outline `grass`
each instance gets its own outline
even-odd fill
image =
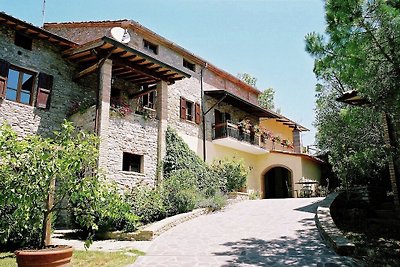
[[[72,266],[76,266],[95,267],[103,266],[108,267],[116,267],[125,266],[129,264],[133,264],[138,256],[145,254],[141,251],[135,250],[129,250],[114,252],[87,251],[81,251],[75,250],[73,254],[72,262]],[[10,252],[0,252],[0,267],[10,267],[17,266],[14,254]]]

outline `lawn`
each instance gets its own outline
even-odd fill
[[[108,267],[114,267],[125,266],[129,264],[133,264],[138,256],[145,254],[137,250],[130,250],[115,252],[86,251],[81,251],[75,250],[73,254],[72,266],[76,266],[95,267],[103,266]],[[0,267],[10,267],[17,266],[15,258],[13,253],[9,252],[0,252]]]

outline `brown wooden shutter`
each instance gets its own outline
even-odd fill
[[[183,97],[181,97],[180,100],[180,117],[181,119],[185,119],[186,121],[186,99]]]
[[[200,124],[201,120],[201,110],[200,105],[199,103],[195,103],[195,122],[196,124]]]
[[[40,73],[39,75],[38,90],[37,92],[36,107],[44,109],[48,109],[50,105],[51,92],[53,85],[53,76],[44,73]]]
[[[0,59],[0,98],[5,98],[6,94],[7,83],[9,68],[9,62],[8,62],[4,60]]]

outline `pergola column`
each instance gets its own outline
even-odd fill
[[[168,84],[164,81],[159,81],[156,88],[157,92],[157,107],[158,131],[158,135],[157,158],[157,162],[158,166],[161,166],[161,163],[165,156],[166,152],[166,132],[167,128],[168,110]],[[161,168],[157,175],[158,182],[162,180],[163,176]]]
[[[108,149],[109,122],[110,99],[111,95],[111,89],[112,67],[112,60],[106,59],[99,69],[99,92],[97,116],[97,121],[96,130],[98,135],[100,139],[99,150],[99,158],[98,165],[101,169],[107,173]]]

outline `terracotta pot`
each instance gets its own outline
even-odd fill
[[[51,246],[44,249],[34,250],[19,250],[15,252],[17,263],[19,267],[31,267],[35,266],[36,267],[41,266],[45,267],[62,266],[64,267],[71,266],[70,262],[72,257],[73,252],[73,248],[70,246],[58,245],[60,246]]]

